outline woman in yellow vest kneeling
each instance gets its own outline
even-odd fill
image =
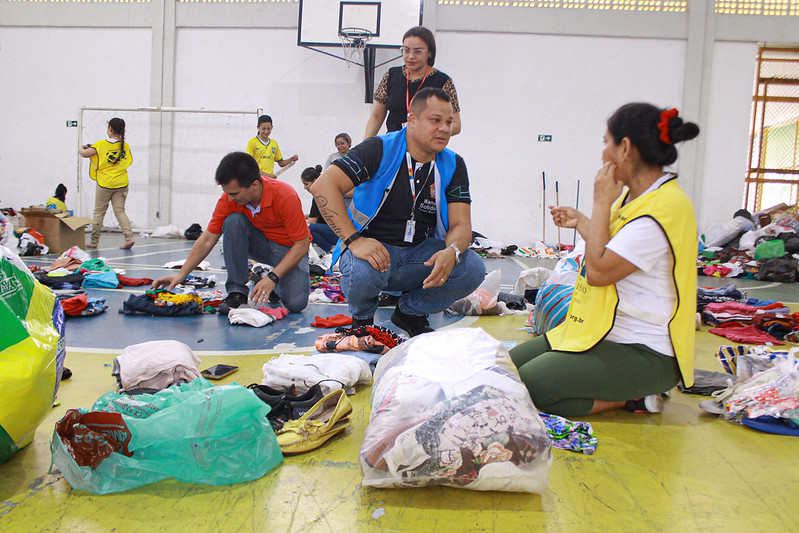
[[[79,152],[81,156],[90,159],[90,177],[97,182],[91,242],[87,244],[87,248],[97,249],[106,211],[110,201],[115,216],[119,223],[126,242],[119,248],[130,249],[134,244],[133,236],[130,221],[125,211],[125,204],[129,185],[127,169],[132,163],[132,156],[129,145],[125,141],[125,121],[120,118],[112,118],[109,122],[107,131],[108,139],[80,147]]]
[[[694,211],[690,199],[677,184],[676,176],[662,170],[677,160],[676,143],[697,137],[698,125],[681,120],[676,109],[662,110],[648,104],[635,103],[622,106],[607,121],[601,167],[595,179],[591,219],[571,207],[549,207],[556,226],[576,229],[586,243],[585,258],[565,321],[560,326],[511,350],[511,356],[538,410],[564,416],[580,416],[613,409],[655,413],[662,411],[662,393],[674,387],[681,378],[687,387],[693,384],[695,320],[697,235]]]

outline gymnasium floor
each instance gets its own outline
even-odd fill
[[[165,481],[122,493],[100,496],[72,489],[59,473],[50,473],[49,441],[54,424],[68,408],[87,407],[105,391],[115,389],[110,364],[126,345],[153,339],[177,339],[189,345],[202,360],[201,369],[221,362],[237,364],[241,370],[221,382],[260,383],[262,364],[275,354],[290,351],[307,354],[319,330],[307,331],[315,315],[326,316],[347,311],[345,306],[312,304],[303,312],[263,328],[233,327],[217,315],[165,320],[116,314],[130,289],[91,291],[108,299],[109,310],[101,316],[67,321],[67,365],[75,375],[61,385],[57,405],[39,427],[33,442],[0,467],[0,530],[5,531],[298,531],[621,531],[799,531],[799,517],[794,510],[799,487],[796,463],[796,438],[765,434],[703,414],[697,404],[704,398],[673,391],[663,414],[649,415],[615,412],[589,417],[600,443],[594,456],[555,450],[547,491],[543,495],[477,492],[439,487],[397,490],[378,490],[361,487],[357,453],[368,420],[370,386],[362,387],[353,398],[354,410],[352,428],[314,452],[289,458],[258,481],[219,487]],[[117,250],[122,236],[104,233],[97,256],[104,256],[111,266],[125,268],[128,276],[157,278],[165,262],[185,258],[190,242],[140,239],[131,251]],[[522,316],[473,318],[434,317],[433,327],[481,327],[498,339],[512,343],[526,340]],[[799,303],[799,286],[737,280],[752,296]],[[697,333],[697,368],[720,370],[712,355],[723,340],[704,331]],[[514,259],[487,260],[488,271],[501,267],[504,291],[509,289],[526,262]],[[208,258],[219,281],[224,281],[221,253],[215,250]],[[726,280],[700,277],[700,286],[718,286]],[[377,322],[389,325],[390,308],[378,311]],[[30,264],[49,265],[53,257],[26,259]]]

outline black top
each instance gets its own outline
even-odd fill
[[[407,84],[407,95],[406,91],[406,78],[402,67],[392,67],[386,73],[375,93],[375,100],[386,105],[388,111],[386,126],[388,132],[400,130],[407,120],[407,108],[406,95],[412,100],[417,91],[422,87],[444,88],[450,95],[454,111],[459,111],[457,96],[450,78],[447,74],[432,68],[422,86],[422,78],[411,81]]]
[[[314,198],[311,205],[309,214],[309,218],[317,217],[317,223],[326,224],[327,223],[323,216],[322,217]]]
[[[436,223],[435,177],[431,170],[431,163],[426,163],[418,168],[414,160],[415,174],[415,186],[417,194],[414,216],[416,223],[413,243],[404,242],[406,224],[410,217],[413,200],[409,180],[406,158],[403,157],[393,185],[389,194],[378,214],[360,233],[386,244],[398,246],[417,245],[435,232]],[[346,155],[333,163],[348,175],[356,187],[369,179],[378,170],[382,157],[383,148],[382,139],[372,136],[350,150]],[[462,158],[456,154],[456,167],[450,184],[445,192],[447,201],[451,203],[470,203],[468,176],[466,166]]]

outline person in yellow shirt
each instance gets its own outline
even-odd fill
[[[99,141],[90,145],[85,145],[79,148],[79,153],[82,157],[90,159],[90,176],[97,184],[96,188],[93,227],[91,235],[91,242],[86,244],[86,248],[97,249],[104,217],[110,201],[115,215],[122,229],[126,242],[120,249],[130,249],[134,244],[133,235],[130,221],[125,211],[125,204],[129,185],[127,169],[132,163],[132,156],[129,145],[125,141],[125,121],[120,118],[112,118],[108,123],[107,135],[109,139]]]
[[[682,380],[687,387],[693,385],[696,296],[696,258],[697,238],[694,211],[690,200],[677,183],[677,176],[663,170],[677,160],[676,144],[697,137],[698,125],[681,120],[676,109],[663,109],[644,103],[622,105],[607,121],[602,158],[603,165],[594,181],[593,204],[591,218],[568,206],[550,206],[554,223],[559,227],[576,229],[586,242],[585,257],[566,318],[562,324],[540,336],[513,348],[509,353],[538,410],[566,417],[586,415],[614,409],[652,413],[662,412],[662,394]]]
[[[55,190],[54,196],[48,198],[45,205],[47,209],[53,209],[63,211],[68,211],[65,201],[67,190],[66,186],[62,183],[59,183]]]
[[[251,139],[248,143],[245,151],[255,159],[258,164],[261,174],[271,178],[276,178],[274,172],[274,164],[277,163],[282,168],[290,163],[299,160],[296,154],[284,160],[276,141],[270,138],[273,127],[272,118],[268,115],[261,115],[258,119],[258,132],[257,136]]]

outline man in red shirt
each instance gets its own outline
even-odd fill
[[[300,312],[307,306],[310,284],[307,256],[310,243],[310,236],[300,200],[294,188],[285,182],[261,177],[257,163],[250,155],[242,152],[233,152],[224,157],[217,168],[215,179],[224,192],[218,201],[208,227],[194,244],[184,265],[177,274],[160,278],[153,283],[152,288],[166,287],[170,290],[183,281],[201,261],[205,259],[223,234],[223,253],[228,276],[226,284],[228,295],[218,311],[223,314],[248,302],[248,258],[275,266],[272,271],[254,285],[249,297],[256,306],[266,302],[273,291],[278,296],[289,312]]]

